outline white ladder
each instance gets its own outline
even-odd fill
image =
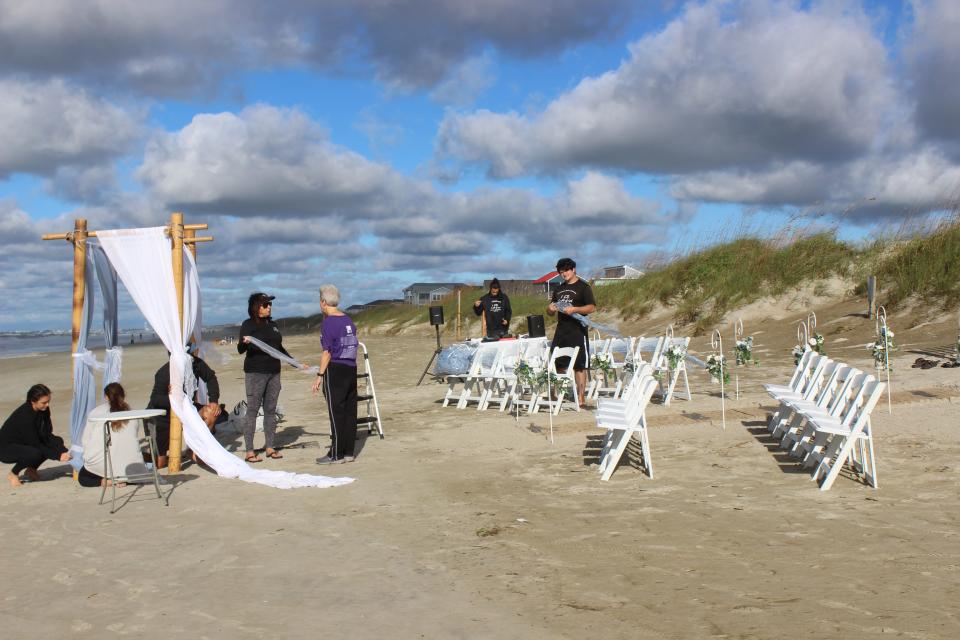
[[[374,383],[372,370],[367,349],[361,341],[358,346],[362,349],[363,355],[364,371],[357,374],[357,379],[365,381],[365,389],[363,393],[358,392],[357,398],[358,408],[363,402],[366,406],[366,416],[357,416],[357,426],[367,425],[368,433],[373,433],[374,428],[382,440],[384,435]]]

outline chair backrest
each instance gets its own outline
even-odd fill
[[[815,357],[810,359],[810,365],[805,371],[805,376],[800,378],[799,385],[795,390],[808,400],[819,389],[824,370],[831,361],[828,357],[817,354]]]
[[[496,369],[497,373],[512,372],[519,361],[527,345],[522,340],[511,340],[498,343],[501,345]]]
[[[579,353],[580,347],[557,347],[551,353],[549,359],[549,372],[556,374],[557,373],[556,364],[556,360],[560,358],[569,357],[570,359],[571,368]]]
[[[851,430],[854,435],[863,430],[869,420],[870,415],[887,385],[883,382],[875,379],[864,385],[864,399]]]
[[[489,342],[487,343],[481,343],[477,350],[474,360],[471,366],[471,375],[475,376],[493,373],[498,365],[501,348],[499,342]]]
[[[643,353],[651,353],[649,361],[656,366],[656,360],[662,351],[665,340],[665,336],[647,338],[643,337],[637,339],[635,344],[634,355],[634,362],[637,363],[647,361],[643,356]]]
[[[827,407],[831,402],[834,396],[848,378],[853,368],[846,364],[834,361],[826,366],[824,372],[824,381],[816,395],[814,402],[818,407]]]
[[[811,362],[815,356],[819,356],[820,355],[811,350],[807,350],[802,356],[795,368],[788,386],[793,389],[797,390],[801,379],[805,377],[807,371],[811,365]]]
[[[864,404],[864,399],[868,389],[872,390],[874,388],[873,383],[877,381],[874,376],[867,374],[861,374],[852,383],[841,414],[840,421],[842,425],[849,426],[853,423]]]

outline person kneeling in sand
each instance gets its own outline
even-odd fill
[[[111,413],[131,410],[125,399],[125,391],[119,383],[109,383],[104,390],[104,398],[106,402],[95,407],[90,413],[82,436],[83,454],[83,465],[78,474],[78,482],[85,487],[98,487],[109,483],[106,477],[106,456],[104,438],[104,423],[92,419],[104,417]],[[123,477],[146,474],[149,470],[142,459],[139,442],[139,435],[143,429],[142,420],[134,420],[111,422],[110,461],[113,475]]]
[[[64,462],[70,461],[70,455],[61,438],[54,435],[49,406],[52,394],[49,388],[42,384],[35,384],[28,390],[26,401],[11,414],[0,428],[0,461],[14,464],[13,468],[8,474],[8,480],[14,488],[22,485],[19,475],[24,469],[29,480],[39,481],[38,467],[47,459]]]

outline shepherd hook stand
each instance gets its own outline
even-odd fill
[[[442,351],[440,336],[440,329],[439,325],[434,325],[436,330],[436,340],[437,346],[426,366],[417,384],[418,387],[422,382],[428,371],[436,358]],[[442,377],[435,373],[430,375],[438,382],[442,381]]]

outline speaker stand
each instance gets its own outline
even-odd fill
[[[436,343],[437,345],[435,350],[427,364],[417,384],[418,387],[422,382],[428,371],[436,358],[442,351],[440,336],[440,330],[439,325],[434,325],[436,330]],[[430,375],[438,382],[442,381],[442,377],[435,373]]]

